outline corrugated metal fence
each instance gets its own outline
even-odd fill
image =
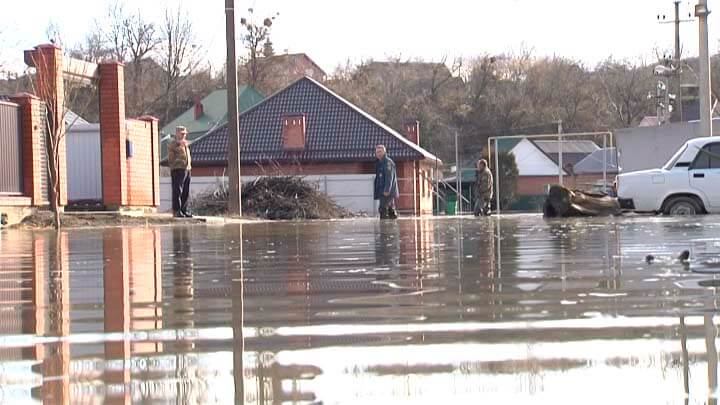
[[[20,115],[21,111],[19,105],[10,102],[0,101],[0,146],[0,185],[0,194],[9,195],[20,195],[23,193],[22,152],[22,144],[21,121]]]

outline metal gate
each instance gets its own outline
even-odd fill
[[[23,191],[22,151],[21,112],[19,105],[10,102],[0,101],[0,146],[0,185],[0,195],[22,195]]]
[[[68,200],[72,203],[102,202],[101,145],[99,124],[75,124],[69,129],[66,137],[67,157],[67,174]]]

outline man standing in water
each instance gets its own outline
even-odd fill
[[[395,163],[387,156],[385,145],[377,145],[375,151],[375,155],[377,159],[375,168],[376,172],[374,183],[374,199],[379,201],[379,211],[381,219],[397,219],[397,213],[395,207],[395,200],[399,195]]]
[[[187,132],[186,128],[179,125],[176,129],[176,139],[169,143],[168,148],[168,163],[171,170],[172,186],[172,203],[174,216],[180,218],[186,217],[188,218],[192,217],[187,208],[191,176],[191,158],[188,141],[186,140]]]
[[[484,159],[480,159],[476,165],[476,181],[474,191],[475,191],[474,216],[485,215],[490,215],[490,207],[493,194],[493,176],[487,165],[487,161]]]

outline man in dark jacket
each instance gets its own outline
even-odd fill
[[[179,218],[192,217],[187,208],[191,177],[191,157],[189,148],[189,144],[186,138],[187,134],[187,129],[181,125],[176,128],[176,139],[169,143],[168,148],[168,164],[171,170],[172,182],[172,203],[174,216]]]
[[[379,201],[379,211],[381,219],[397,219],[397,213],[395,207],[395,199],[399,197],[399,193],[395,163],[387,156],[385,145],[376,145],[375,155],[377,159],[376,164],[376,174],[374,182],[374,199]]]

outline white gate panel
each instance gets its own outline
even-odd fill
[[[69,201],[78,201],[89,200],[102,201],[101,146],[99,124],[82,125],[76,125],[66,135],[67,159],[67,184]]]

